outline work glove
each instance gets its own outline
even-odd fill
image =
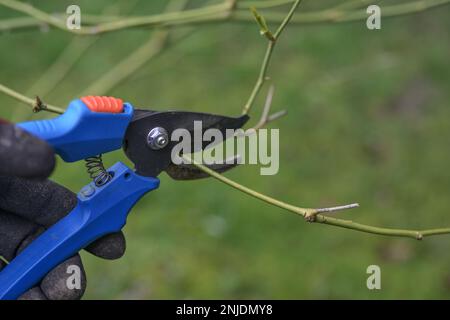
[[[55,168],[55,156],[52,147],[45,142],[33,136],[13,125],[0,120],[0,257],[9,262],[43,232],[73,210],[77,203],[77,198],[75,194],[62,186],[47,179]],[[32,288],[23,294],[19,299],[36,300],[76,300],[82,297],[86,288],[86,277],[80,256],[76,254],[50,271],[36,287]],[[124,253],[126,245],[123,233],[120,232],[104,236],[85,248],[89,252],[103,259],[116,259],[121,257]],[[75,273],[80,275],[79,284],[71,278]],[[5,267],[6,263],[0,260],[0,270]]]

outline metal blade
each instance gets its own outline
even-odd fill
[[[148,136],[151,130],[158,127],[164,128],[170,138],[173,131],[177,129],[187,129],[193,136],[194,132],[194,121],[202,121],[202,134],[207,130],[211,128],[218,129],[226,138],[226,129],[240,129],[250,118],[246,115],[237,118],[201,113],[178,111],[159,112],[142,110],[135,110],[135,115],[128,128],[126,133],[123,147],[125,152],[128,157],[135,165],[136,172],[141,175],[155,177],[168,168],[172,164],[171,157],[172,148],[179,142],[170,141],[163,149],[155,150],[149,147],[147,143]],[[172,169],[171,173],[178,172],[173,175],[178,178],[191,175],[183,172],[181,167],[176,170]],[[211,143],[206,141],[201,147],[202,150]],[[194,152],[201,151],[196,149],[193,143],[191,150]],[[192,172],[191,168],[186,168],[188,172]]]
[[[192,164],[186,164],[176,165],[171,163],[165,171],[172,178],[176,180],[192,180],[206,178],[210,176]],[[205,165],[206,167],[219,173],[225,172],[235,167],[239,164],[238,162],[239,156],[235,156],[231,161],[227,161],[223,164],[219,164]]]

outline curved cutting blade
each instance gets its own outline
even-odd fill
[[[207,130],[213,128],[218,129],[226,140],[226,129],[240,129],[250,118],[246,115],[236,118],[203,113],[180,111],[159,112],[143,110],[136,110],[134,117],[129,126],[126,133],[123,147],[125,152],[128,157],[135,165],[136,172],[140,175],[154,177],[158,176],[162,171],[167,170],[169,175],[173,178],[183,180],[201,178],[206,176],[188,165],[182,165],[178,166],[172,163],[171,156],[173,147],[180,142],[171,140],[164,148],[157,150],[153,149],[147,145],[147,138],[149,133],[153,128],[160,127],[165,128],[170,138],[174,130],[179,129],[186,129],[194,137],[194,121],[201,121],[201,136]],[[200,144],[200,149],[192,140],[191,151],[196,152],[202,150],[207,146],[210,146],[211,142],[204,142]],[[217,169],[224,171],[236,165],[232,164]],[[200,132],[195,132],[198,136]]]

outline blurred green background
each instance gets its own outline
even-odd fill
[[[450,135],[450,10],[445,6],[422,14],[382,20],[382,30],[369,31],[363,21],[346,24],[328,24],[288,27],[276,49],[269,72],[275,88],[273,111],[287,109],[290,114],[269,126],[280,129],[280,172],[274,176],[260,176],[258,165],[242,166],[227,174],[230,178],[264,193],[296,205],[313,207],[358,202],[362,208],[339,213],[341,217],[369,224],[402,228],[430,228],[450,225],[450,152],[447,148]],[[128,246],[126,255],[119,261],[104,261],[82,253],[89,281],[85,299],[202,299],[255,298],[294,299],[333,298],[450,298],[450,236],[439,236],[419,241],[383,237],[322,225],[307,224],[299,217],[245,195],[213,179],[190,182],[176,182],[162,174],[160,189],[143,198],[130,215],[125,231]],[[187,35],[188,27],[177,28],[166,52],[148,62],[127,80],[108,92],[140,106],[181,109],[238,115],[254,84],[266,46],[266,40],[259,36],[256,23],[203,24]],[[0,82],[28,95],[41,94],[29,91],[46,83],[36,83],[70,43],[76,47],[86,40],[61,31],[44,29],[9,32],[0,35]],[[152,29],[134,29],[103,35],[82,55],[74,67],[43,100],[63,106],[151,37]],[[47,1],[29,1],[46,12],[64,12],[68,5],[75,3],[81,6],[82,12],[99,14],[106,8],[118,14],[146,15],[163,11],[166,1]],[[60,162],[53,179],[77,192],[89,179],[82,162],[70,164]],[[25,106],[0,93],[0,116],[16,121],[51,116],[48,112],[34,115]],[[366,288],[366,268],[373,264],[380,265],[382,274],[382,289],[371,291]],[[304,1],[299,10],[312,10],[334,5],[340,1]],[[265,94],[264,89],[252,113],[254,123],[258,121]],[[121,152],[104,157],[107,166],[124,159]],[[0,7],[0,19],[20,16],[16,12]],[[191,1],[195,7],[201,5],[201,1]]]

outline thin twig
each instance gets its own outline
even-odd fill
[[[288,111],[282,110],[269,115],[270,110],[271,108],[274,91],[274,87],[275,86],[271,85],[267,94],[265,103],[259,120],[257,124],[250,128],[245,130],[245,132],[240,130],[236,131],[235,137],[240,138],[245,136],[247,137],[256,134],[259,129],[263,128],[272,122],[286,115]]]
[[[264,105],[262,114],[260,120],[256,126],[255,125],[255,129],[261,128],[262,127],[267,123],[269,115],[270,110],[272,103],[274,92],[274,87],[272,84],[269,88],[266,98],[265,104]]]
[[[61,13],[50,15],[33,7],[32,8],[44,14],[38,17],[34,14],[29,14],[27,10],[21,10],[9,4],[19,2],[14,0],[0,0],[0,4],[29,15],[25,17],[11,18],[0,20],[0,31],[8,31],[31,28],[55,27],[67,32],[77,33],[85,35],[94,35],[99,33],[116,31],[128,28],[144,27],[162,27],[210,23],[222,23],[230,21],[249,23],[254,21],[254,17],[241,8],[252,6],[259,8],[271,8],[276,2],[285,4],[290,3],[294,1],[273,1],[273,5],[264,4],[272,1],[257,1],[243,5],[235,5],[240,10],[230,10],[229,5],[213,9],[209,8],[205,11],[199,9],[185,10],[190,14],[168,15],[161,14],[135,17],[111,16],[103,15],[83,14],[83,26],[81,30],[69,30],[62,24],[67,14]],[[345,8],[346,3],[334,8],[301,13],[292,18],[290,24],[297,25],[331,23],[342,23],[358,21],[367,19],[367,14],[365,10],[349,10],[354,4],[349,1],[349,8]],[[450,0],[420,0],[411,2],[394,5],[382,5],[383,18],[407,15],[422,12],[445,5],[449,4]],[[284,14],[276,12],[268,12],[263,15],[267,23],[280,23],[285,18]]]
[[[347,9],[345,10],[351,9],[360,8],[367,5],[374,3],[374,1],[372,0],[353,0],[341,3],[340,3],[331,9]]]
[[[10,263],[9,262],[7,259],[0,255],[0,260],[4,262],[6,265]]]
[[[64,113],[64,109],[59,107],[47,104],[42,102],[38,96],[34,99],[28,97],[12,89],[0,84],[0,92],[1,92],[13,98],[14,99],[30,106],[34,112],[46,111],[55,113],[60,114]]]
[[[421,240],[426,236],[445,234],[450,234],[450,228],[446,228],[419,230],[397,229],[378,227],[362,224],[347,220],[326,216],[320,213],[328,213],[340,210],[350,209],[358,207],[358,204],[353,204],[327,208],[304,208],[289,204],[258,192],[242,185],[232,180],[227,178],[203,165],[193,161],[190,157],[183,155],[184,160],[216,179],[238,190],[258,199],[270,204],[289,211],[301,216],[310,222],[330,225],[349,229],[357,231],[381,235],[403,237],[411,238]]]
[[[285,18],[280,25],[274,35],[276,41],[284,30],[287,25],[291,20],[296,10],[302,1],[303,0],[297,0],[295,2]]]
[[[344,10],[337,8],[307,12],[304,12],[294,17],[291,21],[291,25],[321,24],[328,23],[345,23],[366,20],[368,16],[366,10]],[[393,5],[388,5],[382,6],[382,12],[383,18],[396,17],[418,13],[450,4],[450,0],[420,0],[411,2]],[[240,10],[233,13],[229,20],[240,22],[251,22],[255,19],[246,12]],[[278,23],[284,20],[284,14],[276,12],[267,12],[264,16],[268,23]]]
[[[352,204],[339,206],[324,208],[320,208],[316,209],[317,213],[324,213],[335,212],[350,209],[359,207],[359,204],[355,203]]]
[[[303,0],[296,0],[289,12],[280,25],[275,33],[273,35],[268,29],[266,24],[264,18],[257,13],[256,9],[253,9],[253,13],[255,18],[261,29],[261,33],[265,35],[268,39],[268,45],[266,51],[260,70],[259,75],[256,82],[254,87],[243,109],[242,114],[248,114],[255,101],[255,100],[263,85],[266,80],[267,71],[274,48],[277,41],[279,37],[291,19],[295,11]]]
[[[47,13],[27,3],[20,2],[15,0],[0,0],[0,4],[6,7],[28,15],[44,23],[64,31],[80,35],[94,35],[130,28],[155,25],[160,25],[170,23],[179,23],[187,19],[190,23],[201,19],[219,14],[223,15],[224,18],[228,18],[229,14],[234,8],[235,1],[225,1],[220,4],[216,4],[190,10],[165,13],[155,15],[138,17],[124,18],[120,20],[102,23],[94,26],[83,27],[79,29],[69,29],[61,18]]]
[[[281,201],[255,191],[236,182],[229,179],[207,167],[206,166],[196,162],[187,155],[182,155],[182,157],[186,162],[195,166],[199,169],[218,180],[227,184],[238,190],[271,204],[288,210],[302,216],[306,219],[309,215],[318,213],[317,209],[318,210],[325,210],[325,208],[318,209],[312,208],[307,208],[291,205]],[[331,208],[327,208],[328,212],[332,212],[334,210]],[[357,206],[357,204],[352,204],[351,207],[352,208]]]
[[[274,121],[283,116],[287,114],[287,110],[282,110],[277,112],[270,115],[269,115],[272,103],[272,101],[274,93],[274,87],[272,84],[269,88],[263,110],[259,121],[258,122],[252,129],[256,130],[254,131],[251,132],[255,132],[260,129],[264,127],[269,123]]]
[[[268,116],[266,123],[269,123],[274,121],[288,114],[287,110],[283,110],[276,112]]]

